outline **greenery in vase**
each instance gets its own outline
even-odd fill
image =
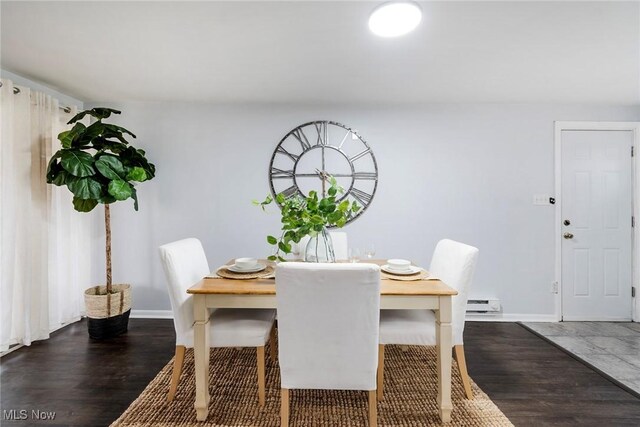
[[[345,200],[339,201],[339,194],[344,194],[344,189],[339,185],[334,177],[328,176],[330,186],[327,191],[327,196],[320,199],[316,191],[310,191],[307,197],[297,195],[287,198],[281,193],[276,196],[275,200],[281,206],[282,224],[282,232],[280,238],[271,235],[267,236],[267,242],[275,247],[275,253],[267,258],[271,260],[285,261],[283,255],[292,253],[292,242],[297,244],[305,236],[315,237],[327,226],[343,227],[353,214],[357,213],[362,208],[354,201]],[[261,206],[264,211],[266,206],[274,201],[272,196],[268,195],[265,200],[261,202],[254,200],[253,204]]]
[[[46,175],[46,183],[67,187],[73,194],[73,205],[76,211],[89,212],[99,204],[105,205],[106,255],[106,292],[112,294],[111,237],[109,204],[131,198],[134,202],[134,209],[138,211],[138,202],[135,184],[152,179],[155,175],[155,166],[147,160],[145,151],[131,146],[127,140],[127,136],[136,137],[132,132],[115,124],[103,123],[102,120],[122,112],[109,108],[95,108],[78,113],[67,124],[74,124],[72,129],[62,132],[57,136],[63,147],[53,155],[49,162]],[[79,121],[88,115],[94,117],[97,121],[87,126]]]

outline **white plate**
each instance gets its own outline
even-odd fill
[[[261,271],[265,269],[266,265],[258,263],[256,266],[248,269],[244,268],[240,268],[238,267],[234,264],[227,267],[227,269],[233,272],[240,273],[253,273]]]
[[[393,274],[396,275],[410,275],[419,273],[422,269],[420,267],[412,266],[408,266],[410,267],[406,270],[399,270],[393,269],[388,266],[388,264],[386,264],[381,267],[381,270],[387,273]]]

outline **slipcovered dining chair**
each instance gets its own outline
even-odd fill
[[[192,295],[187,294],[187,289],[209,274],[210,270],[201,242],[193,237],[160,246],[160,256],[167,280],[169,295],[174,317],[174,325],[176,333],[176,349],[172,376],[167,399],[173,401],[180,379],[186,348],[192,348],[194,344],[193,326],[194,322]],[[264,405],[265,393],[265,362],[264,351],[266,342],[275,336],[274,328],[275,310],[269,309],[216,309],[211,312],[209,332],[209,342],[212,347],[255,347],[257,351],[258,393],[260,406]],[[271,340],[271,355],[275,362],[275,340]]]
[[[287,262],[279,264],[276,269],[276,295],[278,316],[279,350],[279,360],[281,372],[281,426],[287,426],[289,421],[289,389],[369,390],[369,426],[375,426],[377,418],[376,397],[376,379],[380,301],[380,271],[378,266],[371,264],[347,264]]]
[[[348,240],[346,232],[341,232],[333,231],[329,233],[330,235],[334,250],[334,253],[336,261],[341,261],[348,260]],[[304,259],[306,247],[310,239],[310,236],[304,236],[298,244],[300,249],[300,257]]]
[[[430,274],[457,290],[458,294],[452,297],[452,328],[454,352],[467,399],[474,399],[467,370],[463,342],[463,334],[468,291],[471,283],[479,252],[477,248],[451,240],[445,239],[438,242],[434,252],[429,270]],[[378,378],[378,399],[381,400],[383,396],[384,360],[384,345],[388,344],[436,346],[436,317],[432,310],[382,310],[380,324],[380,358]]]

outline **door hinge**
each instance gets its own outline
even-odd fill
[[[632,216],[631,225],[633,229],[635,226],[635,218],[636,217]]]
[[[635,287],[633,287],[631,288],[632,292],[630,293],[632,293],[632,297],[635,298],[636,294]]]
[[[634,146],[631,146],[631,157],[634,157]]]

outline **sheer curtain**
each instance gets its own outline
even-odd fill
[[[46,184],[45,177],[48,159],[60,146],[56,135],[69,127],[65,124],[77,111],[73,106],[68,113],[59,108],[58,101],[50,96],[24,87],[16,87],[10,80],[2,80],[0,91],[0,280],[0,351],[5,351],[13,344],[30,345],[33,341],[48,338],[51,331],[80,318],[83,289],[90,286],[90,251],[91,215],[73,211],[70,192],[65,188]]]

